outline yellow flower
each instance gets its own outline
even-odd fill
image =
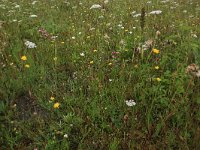
[[[159,69],[159,66],[157,66],[153,67],[157,70]]]
[[[26,61],[27,59],[27,58],[24,54],[21,58],[21,60]]]
[[[111,66],[113,64],[111,62],[107,65]]]
[[[51,101],[55,100],[55,97],[51,96],[50,99],[51,100],[53,100]]]
[[[125,31],[126,32],[128,32],[127,28]]]
[[[160,78],[156,78],[156,79],[159,83],[161,80]]]
[[[93,64],[94,62],[95,61],[90,61],[90,64]]]
[[[60,104],[61,103],[56,102],[53,107],[56,109],[59,108]]]
[[[61,44],[64,44],[66,42],[62,41]]]
[[[161,52],[157,49],[153,49],[153,51],[152,49],[153,53],[158,54]]]
[[[93,49],[93,52],[97,52],[96,48],[94,51]]]
[[[30,68],[30,66],[31,65],[27,64],[26,63],[25,68]]]

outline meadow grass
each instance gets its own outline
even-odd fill
[[[62,0],[41,1],[21,0],[1,0],[0,5],[0,111],[0,149],[28,149],[33,150],[47,149],[72,150],[81,149],[85,150],[102,149],[118,150],[127,149],[200,149],[200,71],[198,67],[200,63],[200,9],[200,4],[198,0],[171,0],[167,1],[151,0],[111,0],[107,2],[98,0],[87,1],[71,0],[66,1]],[[90,9],[93,4],[100,4],[101,8]],[[156,10],[161,10],[161,14],[148,14]]]

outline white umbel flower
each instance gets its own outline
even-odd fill
[[[97,4],[95,4],[91,6],[90,9],[97,9],[101,8],[101,5]]]
[[[25,41],[25,46],[26,44],[27,48],[36,48],[37,47],[35,43],[29,41]]]
[[[31,18],[36,18],[38,16],[36,15],[30,15]]]
[[[133,17],[138,17],[142,15],[140,14],[137,14],[133,15]]]
[[[80,56],[84,57],[86,55],[84,53],[80,53]]]
[[[133,100],[127,100],[125,101],[127,106],[131,107],[136,105],[136,102]]]
[[[155,15],[160,14],[163,12],[160,10],[156,10],[149,13],[150,14],[157,14]]]
[[[64,134],[63,138],[64,136],[64,138],[68,138],[68,134]]]
[[[104,4],[107,4],[109,1],[110,0],[104,0]]]

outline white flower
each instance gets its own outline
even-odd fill
[[[107,4],[109,1],[110,0],[104,0],[104,4]]]
[[[136,102],[133,100],[126,100],[125,103],[126,101],[126,105],[131,107],[136,105]]]
[[[122,24],[118,24],[118,27],[122,27]]]
[[[90,9],[97,9],[101,8],[101,5],[97,4],[95,4],[91,6]]]
[[[38,1],[34,1],[33,0],[32,5],[36,5],[34,4]]]
[[[190,35],[194,38],[198,38],[199,37],[195,34],[192,34]]]
[[[74,35],[72,38],[73,39],[75,39]]]
[[[165,3],[169,2],[169,0],[162,0],[161,3]]]
[[[103,16],[102,15],[97,18],[102,19],[105,17]]]
[[[84,57],[86,55],[83,53],[79,53],[81,54],[79,55]]]
[[[135,11],[131,12],[131,14],[133,15],[137,12]]]
[[[197,77],[200,77],[200,70],[198,70],[198,72],[196,74]]]
[[[183,13],[187,13],[187,10],[183,10]]]
[[[15,8],[19,8],[20,6],[21,5],[16,5]]]
[[[89,31],[95,30],[94,26],[93,28],[90,28]]]
[[[36,15],[30,15],[31,18],[36,18],[38,16]]]
[[[133,17],[138,17],[142,15],[140,14],[137,14],[133,15]]]
[[[150,14],[161,14],[163,12],[160,10],[156,10],[149,13]]]
[[[28,48],[36,48],[37,47],[35,43],[28,41],[26,41],[25,44],[27,47]]]
[[[54,40],[59,36],[51,36],[51,39]]]
[[[64,134],[64,138],[68,138],[68,134]]]

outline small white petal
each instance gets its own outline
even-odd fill
[[[91,6],[90,9],[97,9],[101,8],[101,5],[97,4],[95,4]]]
[[[86,55],[83,53],[79,53],[81,54],[79,55],[84,57]]]
[[[64,134],[64,138],[68,138],[68,134]]]
[[[156,10],[149,13],[150,14],[161,14],[163,12],[160,10]]]
[[[125,103],[126,101],[126,105],[131,107],[136,105],[136,102],[133,100],[126,100]]]
[[[30,15],[31,18],[36,18],[38,16],[36,15]]]
[[[28,48],[36,48],[37,47],[35,43],[28,41],[26,41],[25,44],[27,47]]]

